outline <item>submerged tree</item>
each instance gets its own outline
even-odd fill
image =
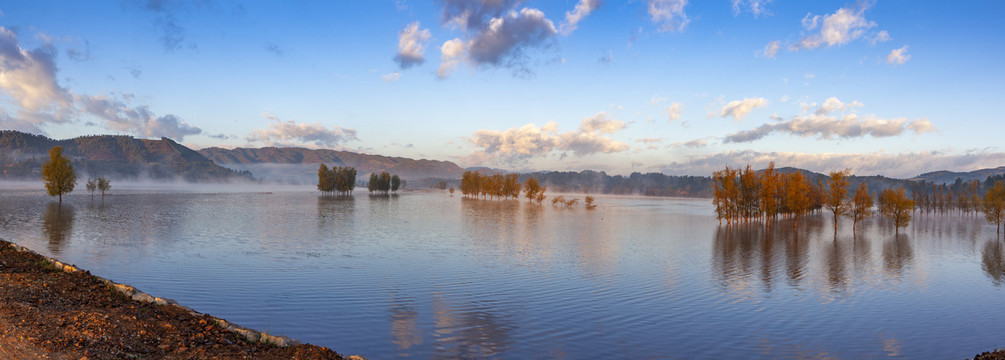
[[[806,213],[810,207],[811,203],[811,185],[800,172],[794,172],[785,176],[785,206],[789,213],[793,214],[794,222],[794,228],[798,227],[798,223],[799,217]]]
[[[871,215],[873,211],[873,200],[869,193],[865,182],[861,182],[858,187],[855,193],[852,201],[850,205],[849,210],[846,215],[852,218],[853,224],[853,236],[857,222]]]
[[[97,189],[97,180],[94,178],[89,178],[85,185],[86,189],[91,195],[92,201],[94,193]]]
[[[399,176],[397,175],[393,175],[390,179],[390,191],[393,192],[397,192],[401,185],[401,180]]]
[[[984,213],[987,221],[996,225],[996,233],[1000,235],[1001,228],[1001,224],[1005,218],[1005,185],[1001,180],[997,180],[994,184],[985,194],[982,204],[982,210]]]
[[[319,179],[317,187],[322,193],[330,195],[350,195],[355,185],[357,172],[355,168],[349,167],[333,167],[329,169],[323,162],[319,167],[318,174]]]
[[[103,177],[99,177],[97,180],[97,189],[101,192],[101,196],[102,202],[106,191],[110,191],[111,186],[109,180]]]
[[[530,201],[534,201],[538,193],[542,190],[539,183],[537,179],[533,177],[528,177],[523,186],[525,193],[525,197]]]
[[[834,225],[834,231],[837,232],[837,225],[839,216],[846,214],[848,210],[848,204],[845,200],[848,185],[847,170],[844,171],[830,172],[829,192],[827,193],[826,206],[833,213]]]
[[[595,209],[597,206],[595,203],[595,199],[593,196],[587,195],[584,200],[584,205],[586,209],[591,210]]]
[[[58,196],[60,205],[62,195],[72,192],[75,186],[76,180],[76,176],[72,164],[69,159],[62,155],[63,147],[56,146],[49,150],[50,159],[42,165],[42,179],[45,183],[47,194],[51,196]]]
[[[895,232],[899,234],[899,228],[907,226],[911,220],[911,213],[914,208],[915,202],[906,196],[903,187],[895,189],[886,189],[881,192],[879,198],[879,207],[880,213],[894,221],[895,228]]]

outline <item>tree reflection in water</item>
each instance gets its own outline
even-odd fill
[[[58,254],[61,250],[66,241],[71,236],[74,216],[74,211],[72,206],[68,204],[62,206],[58,203],[48,203],[43,214],[43,230],[48,238],[48,250],[54,254]]]
[[[894,236],[884,244],[882,253],[884,261],[885,269],[888,275],[898,277],[902,277],[904,271],[911,263],[913,259],[913,249],[909,240],[909,236],[905,233],[899,233]]]
[[[996,239],[986,243],[982,252],[982,268],[987,276],[990,278],[995,286],[1001,286],[1005,280],[1005,253],[1003,253],[1003,246],[1002,241]]]

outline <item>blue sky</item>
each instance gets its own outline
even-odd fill
[[[938,169],[963,171],[1005,165],[1000,139],[1005,131],[998,106],[1005,98],[1005,29],[995,23],[1005,6],[1000,0],[955,2],[895,1],[856,2],[753,0],[522,1],[506,0],[434,0],[250,2],[244,1],[37,1],[0,4],[0,127],[66,138],[92,134],[124,134],[147,138],[169,137],[192,147],[300,146],[452,161],[464,166],[487,166],[521,171],[595,169],[623,175],[634,171],[705,175],[726,165],[765,167],[768,161],[820,171],[850,169],[857,174],[907,177]]]

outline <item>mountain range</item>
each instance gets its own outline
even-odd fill
[[[300,184],[315,184],[318,165],[355,167],[363,180],[368,173],[386,171],[411,181],[411,188],[442,182],[454,187],[465,170],[490,173],[503,171],[489,168],[462,168],[453,162],[355,153],[346,151],[289,147],[274,147],[226,149],[215,147],[193,150],[167,138],[156,140],[113,135],[86,136],[63,140],[11,130],[0,130],[0,179],[39,179],[41,165],[48,157],[47,152],[54,146],[62,146],[82,176],[103,176],[120,179],[186,180],[194,182],[248,180]],[[554,191],[565,191],[669,196],[709,196],[711,189],[711,179],[703,176],[673,176],[657,173],[621,175],[610,176],[605,173],[586,170],[579,172],[542,172],[522,174],[521,179],[532,175]],[[896,179],[879,176],[850,176],[851,183],[866,181],[870,189],[904,186],[925,182],[941,185],[954,183],[958,179],[964,182],[972,180],[985,181],[988,177],[1005,175],[1005,166],[966,172],[937,171],[924,173],[909,179]],[[782,173],[800,171],[815,183],[824,179],[826,175],[796,168],[784,167],[776,170]]]

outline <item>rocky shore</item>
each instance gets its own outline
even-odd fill
[[[231,324],[222,319],[199,313],[169,300],[142,293],[127,285],[113,283],[72,266],[42,256],[0,239],[0,358],[5,359],[345,359],[330,349],[308,344],[298,344],[290,338],[266,334]]]

